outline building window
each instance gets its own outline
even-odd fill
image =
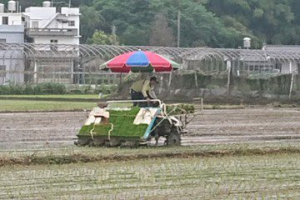
[[[8,25],[8,20],[9,22],[8,17],[2,17],[2,24],[4,25]]]
[[[50,39],[50,43],[53,45],[50,45],[51,52],[52,51],[57,51],[57,47],[56,44],[58,44],[58,40],[56,39],[52,39],[51,41]]]
[[[0,77],[2,78],[6,77],[6,66],[4,65],[0,65]]]
[[[75,26],[75,21],[69,21],[68,24],[68,26]]]

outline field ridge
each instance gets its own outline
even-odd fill
[[[195,157],[201,158],[210,157],[240,156],[272,155],[285,154],[300,154],[300,147],[283,147],[281,148],[246,148],[221,150],[200,150],[196,151],[192,150],[182,150],[182,152],[174,151],[174,148],[168,148],[167,151],[162,152],[160,151],[154,152],[149,149],[151,152],[148,153],[144,151],[144,152],[135,154],[129,153],[122,154],[122,152],[107,155],[99,153],[93,155],[88,153],[80,152],[69,153],[64,155],[56,155],[52,154],[44,155],[38,155],[34,153],[30,155],[21,155],[14,157],[0,155],[0,167],[14,165],[43,165],[56,164],[54,165],[81,163],[103,162],[126,161],[130,161],[150,159],[175,158],[182,158],[180,159]]]

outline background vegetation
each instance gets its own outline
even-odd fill
[[[242,45],[242,38],[246,36],[251,37],[253,42],[253,48],[260,48],[263,43],[274,44],[283,44],[292,45],[299,44],[300,16],[300,1],[296,0],[184,0],[129,0],[125,1],[113,0],[72,0],[72,6],[81,8],[82,39],[82,43],[92,43],[107,44],[144,45],[175,46],[177,34],[177,21],[178,11],[181,11],[181,46],[188,47],[204,46],[217,47],[236,48]],[[18,0],[23,8],[30,6],[42,5],[43,0]],[[68,5],[69,0],[54,0],[55,6],[59,7]],[[115,34],[112,34],[112,26],[116,27]],[[5,3],[9,0],[4,0]],[[98,33],[98,30],[103,32]]]
[[[94,86],[95,87],[89,86],[75,86],[56,83],[39,83],[41,84],[31,85],[12,85],[14,84],[6,85],[0,85],[0,95],[52,95],[73,94],[97,94],[101,93],[104,95],[110,94],[116,91],[117,87],[117,86],[113,84],[109,85],[103,85],[105,84]]]

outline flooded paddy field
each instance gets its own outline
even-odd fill
[[[205,110],[199,113],[187,127],[188,133],[182,137],[182,145],[196,145],[209,144],[230,143],[277,142],[294,141],[300,139],[300,108],[291,109],[256,108],[246,109],[216,110]],[[52,148],[73,146],[73,143],[80,128],[83,124],[89,112],[81,112],[39,112],[17,113],[0,113],[0,119],[1,123],[0,130],[0,150],[23,149]]]
[[[300,133],[300,111],[297,107],[292,109],[258,108],[247,108],[245,109],[217,110],[203,110],[187,127],[188,133],[182,137],[182,147],[145,147],[134,149],[76,147],[73,143],[80,128],[89,112],[39,112],[17,113],[0,113],[1,124],[0,129],[0,199],[300,199],[300,145],[299,141]]]

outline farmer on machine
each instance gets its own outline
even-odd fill
[[[133,83],[130,89],[131,99],[134,100],[144,100],[157,99],[157,97],[154,91],[155,87],[158,83],[157,78],[153,76],[153,77],[150,78],[150,80],[140,80]],[[138,103],[139,102],[134,102],[133,105],[137,107]],[[142,107],[145,106],[145,103],[143,103],[139,104]]]

